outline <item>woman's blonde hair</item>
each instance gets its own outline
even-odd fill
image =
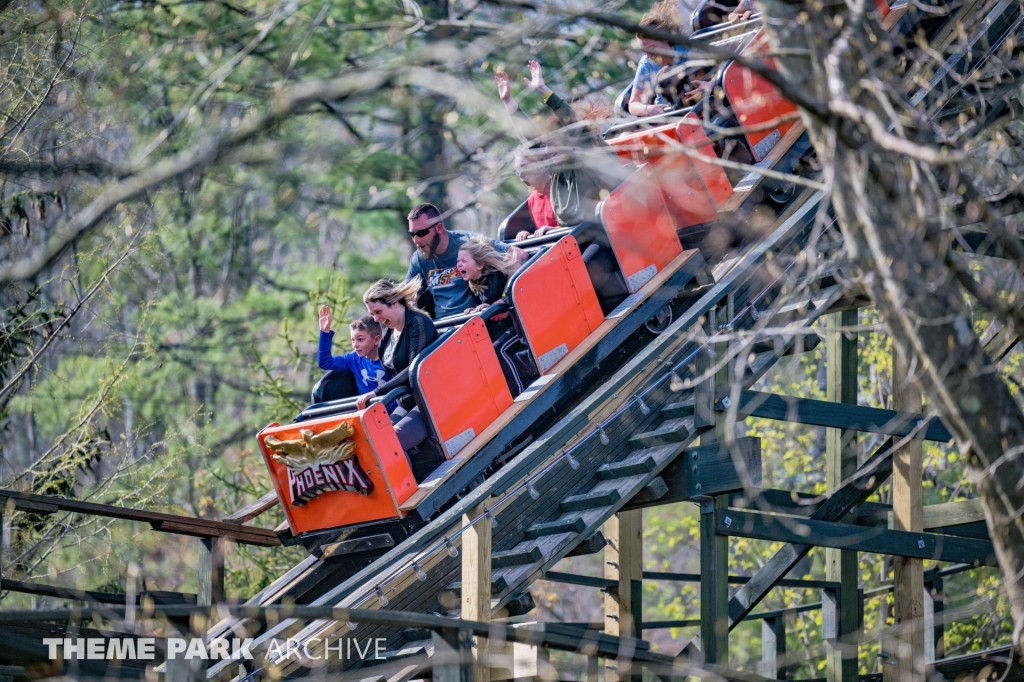
[[[363,300],[364,304],[375,302],[390,306],[398,302],[408,308],[419,311],[416,303],[421,289],[422,281],[420,275],[410,280],[399,284],[387,279],[379,280],[370,286],[364,294]]]
[[[515,273],[518,268],[517,258],[512,253],[501,253],[496,250],[489,240],[479,236],[474,236],[460,246],[459,251],[466,251],[475,262],[482,267],[482,275],[486,276],[492,272],[497,271],[509,276]],[[480,283],[469,280],[468,285],[472,293],[477,296],[485,291],[486,286]]]

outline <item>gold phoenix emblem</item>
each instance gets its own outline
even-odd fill
[[[272,452],[271,457],[297,471],[317,465],[337,462],[351,458],[355,452],[355,443],[351,440],[355,435],[355,431],[351,424],[345,422],[333,429],[316,434],[308,428],[300,431],[300,439],[281,440],[269,435],[265,440],[266,445]]]
[[[355,456],[354,427],[346,422],[333,429],[316,434],[311,429],[302,429],[298,439],[281,440],[269,435],[264,441],[273,459],[288,466],[288,488],[293,506],[303,506],[310,500],[325,492],[336,490],[356,492],[367,496],[374,488],[366,473],[360,470]]]

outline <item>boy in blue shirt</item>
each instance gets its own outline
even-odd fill
[[[638,64],[627,106],[631,115],[643,117],[663,114],[676,108],[666,95],[665,90],[676,90],[685,102],[691,104],[697,101],[710,90],[714,82],[699,80],[703,75],[701,70],[677,73],[678,69],[670,73],[666,67],[680,66],[686,57],[688,49],[680,45],[672,46],[666,42],[637,34],[643,54]],[[639,27],[671,33],[686,35],[690,33],[680,13],[676,0],[663,0],[651,8],[640,22]]]
[[[323,305],[319,312],[319,324],[320,332],[318,352],[318,367],[328,371],[313,390],[313,402],[323,402],[362,395],[373,391],[391,379],[378,357],[378,346],[381,336],[381,327],[369,314],[350,323],[350,336],[353,352],[340,356],[333,356],[331,352],[334,333],[331,329],[332,318],[329,306]]]

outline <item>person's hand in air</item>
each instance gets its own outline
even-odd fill
[[[753,9],[749,5],[746,0],[741,0],[737,7],[729,14],[727,18],[730,23],[737,23],[748,20],[753,13]]]
[[[523,81],[528,87],[543,95],[549,91],[544,81],[542,73],[542,68],[537,60],[528,60],[528,67],[531,74],[531,79],[524,78]]]
[[[362,410],[366,408],[370,400],[376,397],[374,393],[370,393],[364,394],[358,397],[356,401],[356,405],[357,409]]]
[[[330,307],[324,304],[319,311],[319,327],[322,332],[330,332],[332,319]]]
[[[692,82],[695,87],[689,92],[684,95],[684,100],[688,103],[694,103],[710,95],[714,88],[714,81],[710,80],[696,80]]]
[[[495,80],[498,87],[498,94],[500,99],[507,104],[511,101],[511,94],[510,81],[507,73],[502,69],[495,72]]]

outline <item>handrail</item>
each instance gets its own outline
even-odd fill
[[[358,397],[342,399],[310,405],[297,415],[293,421],[300,422],[319,417],[336,415],[356,411]],[[374,404],[380,402],[387,404],[409,393],[408,387],[402,386],[394,389],[384,396],[372,398],[368,404]]]
[[[508,303],[503,299],[493,303],[489,307],[482,311],[449,316],[435,321],[435,328],[439,330],[457,327],[476,317],[480,317],[485,322],[495,315],[508,311]],[[433,348],[434,344],[423,350],[423,354]]]
[[[704,40],[709,38],[713,38],[720,33],[726,33],[732,30],[741,29],[761,23],[761,13],[754,13],[746,21],[735,23],[731,23],[725,22],[716,26],[704,29],[693,33],[690,37],[694,40]]]
[[[556,229],[547,231],[544,235],[536,237],[532,237],[519,241],[512,240],[504,242],[523,250],[525,250],[557,241],[561,237],[571,233],[572,227],[560,227]]]

